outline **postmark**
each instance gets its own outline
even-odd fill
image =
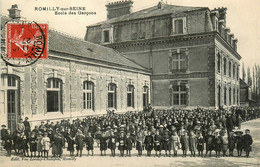
[[[8,65],[20,67],[28,66],[36,62],[40,59],[47,59],[48,57],[48,24],[39,24],[35,22],[17,21],[12,21],[14,20],[6,22],[5,27],[5,39],[6,37],[5,46],[5,52],[2,52],[2,58]]]

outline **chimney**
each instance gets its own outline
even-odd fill
[[[9,13],[9,17],[13,19],[20,19],[21,18],[20,14],[21,10],[18,9],[18,5],[16,4],[14,5],[12,5],[11,9],[8,9]]]
[[[110,19],[124,15],[129,14],[131,13],[133,1],[131,0],[125,0],[121,1],[118,1],[109,3],[106,5],[107,11],[107,19]]]

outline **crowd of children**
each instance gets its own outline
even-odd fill
[[[40,125],[31,130],[30,124],[27,117],[17,124],[16,131],[12,133],[2,124],[1,137],[2,144],[7,152],[8,157],[13,149],[17,155],[22,153],[25,156],[49,158],[49,149],[51,148],[53,157],[61,157],[65,148],[70,152],[70,156],[81,156],[85,147],[88,155],[94,156],[94,142],[100,150],[101,156],[106,156],[106,152],[109,148],[112,157],[115,157],[118,148],[120,157],[131,156],[131,152],[134,148],[138,151],[138,156],[142,156],[145,149],[148,156],[151,156],[154,149],[156,156],[178,156],[178,151],[182,150],[182,156],[185,158],[190,150],[190,157],[201,156],[211,156],[211,152],[215,151],[216,157],[225,156],[234,156],[233,152],[237,149],[237,157],[242,156],[243,149],[245,152],[245,156],[248,157],[251,150],[251,146],[253,142],[249,129],[245,130],[245,136],[240,129],[241,122],[251,119],[259,118],[259,109],[252,109],[245,111],[245,109],[236,107],[228,110],[212,110],[199,108],[192,110],[180,110],[174,109],[157,111],[152,109],[145,110],[141,112],[129,112],[122,114],[117,114],[113,112],[108,112],[108,114],[100,116],[88,116],[83,119],[67,120],[56,121],[56,123],[48,121],[42,121]]]

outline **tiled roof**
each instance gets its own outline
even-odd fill
[[[87,58],[96,60],[101,61],[106,64],[114,65],[118,65],[122,66],[126,68],[133,68],[143,70],[148,70],[135,63],[122,55],[118,52],[110,48],[106,47],[86,41],[72,37],[50,29],[49,32],[49,50],[52,51],[56,51],[73,55],[83,56]]]
[[[101,22],[91,25],[88,27],[95,26],[105,24],[110,24],[123,21],[128,21],[137,19],[141,19],[146,18],[158,16],[170,14],[177,14],[195,10],[204,9],[209,9],[206,7],[196,7],[180,6],[164,4],[162,8],[160,9],[156,6],[158,5],[148,8],[138,11],[128,14],[124,15],[114,18]]]
[[[141,70],[150,71],[149,70],[141,66],[130,60],[116,51],[110,48],[106,47],[86,41],[73,37],[51,29],[49,29],[49,50],[51,51],[55,51],[67,54],[75,55],[79,56],[83,56],[89,59],[94,60],[100,61],[101,63],[106,64],[113,66],[118,66],[126,68],[132,68]],[[1,15],[1,29],[2,31],[3,26],[6,21],[11,20],[9,17]],[[3,33],[1,33],[1,37],[5,38]]]

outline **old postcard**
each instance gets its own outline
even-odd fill
[[[103,166],[138,166],[142,167],[175,166],[260,166],[260,106],[260,48],[260,1],[228,0],[112,0],[11,0],[7,1],[1,0],[1,48],[0,71],[0,123],[1,127],[0,154],[1,167],[14,166]]]

